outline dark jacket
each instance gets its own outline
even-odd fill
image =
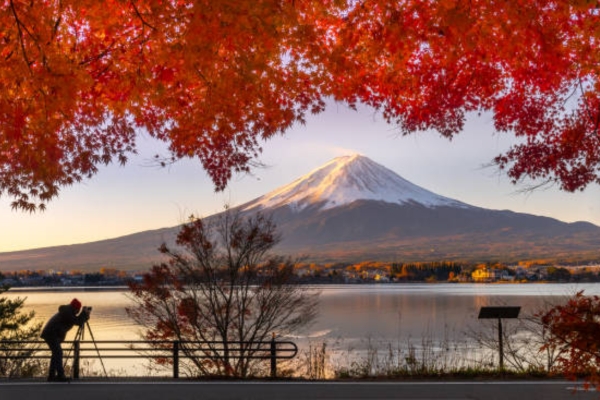
[[[72,327],[76,325],[80,326],[87,321],[87,313],[81,312],[78,316],[75,309],[69,304],[59,306],[58,313],[53,316],[47,323],[41,333],[41,337],[46,340],[59,340],[60,342],[64,341],[67,333]]]

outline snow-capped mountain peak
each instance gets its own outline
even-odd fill
[[[471,207],[464,203],[438,195],[411,183],[392,171],[364,156],[358,155],[350,155],[336,158],[322,166],[288,184],[260,197],[246,206],[246,210],[257,208],[272,208],[286,205],[296,210],[300,210],[312,205],[320,205],[322,210],[348,204],[358,200],[372,200],[400,204],[418,204],[428,207],[450,206],[464,208]]]

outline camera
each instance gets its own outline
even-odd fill
[[[92,307],[90,306],[84,306],[82,309],[83,312],[87,314],[90,314],[92,310]]]

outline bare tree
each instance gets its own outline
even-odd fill
[[[244,217],[239,213],[228,209],[219,216],[204,220],[193,218],[183,226],[177,237],[178,250],[163,244],[160,251],[168,257],[168,261],[154,267],[144,275],[143,283],[131,284],[131,296],[136,305],[127,310],[130,316],[145,328],[144,338],[151,340],[201,341],[206,343],[206,350],[198,352],[194,347],[183,343],[181,350],[189,360],[188,371],[191,375],[206,375],[213,374],[243,377],[256,373],[257,360],[250,358],[255,352],[257,342],[270,340],[272,334],[285,335],[306,326],[316,317],[319,293],[297,284],[294,278],[294,264],[290,259],[271,255],[270,251],[281,239],[272,220],[260,214]],[[242,350],[234,354],[231,349],[233,343]]]

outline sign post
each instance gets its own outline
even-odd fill
[[[498,329],[499,351],[499,364],[500,370],[504,370],[503,349],[503,340],[502,323],[502,319],[509,318],[518,318],[521,306],[503,306],[498,307],[481,307],[478,319],[498,319]]]

